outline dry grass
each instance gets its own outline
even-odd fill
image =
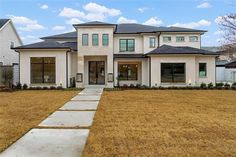
[[[32,128],[35,127],[50,114],[56,110],[60,107],[77,93],[79,91],[48,91],[42,90],[44,91],[20,91],[11,93],[7,92],[0,92],[0,152],[2,151]]]
[[[94,122],[85,148],[83,154],[84,157],[96,156],[107,157],[117,156],[142,157],[146,156],[153,157],[165,156],[172,157],[176,156],[217,157],[236,156],[236,91],[190,91],[184,90],[142,91],[128,90],[122,91],[104,92],[97,112],[96,113]]]

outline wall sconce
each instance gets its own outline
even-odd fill
[[[77,73],[76,78],[76,82],[81,82],[79,83],[83,82],[83,73]]]
[[[113,73],[108,73],[108,82],[113,82]]]

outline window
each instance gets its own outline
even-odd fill
[[[149,47],[151,48],[155,48],[156,46],[156,38],[154,37],[150,37],[149,40]]]
[[[163,37],[163,42],[171,42],[171,37],[167,36]]]
[[[138,80],[138,64],[119,64],[118,67],[118,73],[119,73],[118,75],[120,80]]]
[[[199,63],[199,77],[206,77],[207,75],[207,64],[205,63]]]
[[[88,34],[82,34],[82,45],[84,46],[88,46]]]
[[[185,83],[185,63],[161,63],[161,83]]]
[[[11,41],[10,44],[10,48],[14,48],[14,42]]]
[[[198,42],[198,36],[190,36],[189,39],[190,42]]]
[[[183,36],[177,36],[176,38],[176,42],[184,42],[185,41],[185,37]]]
[[[31,57],[31,83],[55,83],[55,57]]]
[[[131,52],[135,50],[135,43],[134,39],[120,39],[120,52],[130,51]]]
[[[108,46],[109,44],[109,35],[107,34],[103,34],[102,37],[103,46]]]
[[[92,45],[94,46],[98,46],[98,34],[92,34]]]

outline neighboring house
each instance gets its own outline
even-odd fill
[[[76,87],[84,87],[92,85],[102,85],[106,87],[113,87],[118,85],[135,85],[137,84],[149,86],[173,86],[200,85],[202,82],[207,83],[215,83],[215,62],[217,53],[201,49],[201,35],[206,32],[201,30],[173,27],[157,27],[138,24],[112,24],[94,21],[96,22],[91,22],[73,25],[77,31],[42,38],[44,41],[37,43],[17,47],[14,49],[20,53],[20,83],[32,86],[58,86],[69,87],[74,85],[73,80],[76,79]]]
[[[21,46],[22,44],[22,42],[14,26],[12,21],[9,19],[0,19],[0,84],[2,84],[5,82],[6,78],[6,71],[12,71],[13,73],[13,78],[12,82],[13,84],[17,84],[18,81],[19,83],[19,53],[15,52],[12,48],[16,46]]]
[[[219,82],[225,82],[232,83],[236,82],[236,61],[232,61],[230,62],[226,60],[220,60],[216,62],[216,81]]]
[[[15,63],[19,63],[19,54],[10,48],[23,45],[22,44],[22,42],[14,26],[12,21],[9,19],[0,19],[0,62],[4,65],[11,65]]]

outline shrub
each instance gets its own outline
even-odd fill
[[[232,85],[232,86],[236,86],[236,82],[235,81]]]
[[[226,83],[224,85],[225,89],[229,89],[230,88],[230,84]]]
[[[57,88],[54,86],[50,86],[51,91],[52,90],[55,90]]]
[[[206,89],[207,87],[208,86],[204,83],[201,83],[200,87],[203,89]]]
[[[21,83],[17,83],[16,87],[14,88],[18,89],[22,89],[22,87]]]
[[[25,91],[28,87],[28,85],[26,84],[25,85],[24,83],[23,88]]]
[[[214,86],[213,83],[209,83],[208,86],[209,89],[213,89]]]
[[[129,84],[131,85],[128,87],[133,88],[135,87],[134,84]]]
[[[48,90],[49,88],[45,86],[46,87],[41,88],[44,90]]]
[[[140,84],[136,84],[136,88],[140,88],[141,85]]]
[[[57,86],[56,89],[61,90],[64,88],[61,86]]]
[[[216,83],[216,87],[223,87],[224,85],[224,83],[219,82],[221,83]]]

